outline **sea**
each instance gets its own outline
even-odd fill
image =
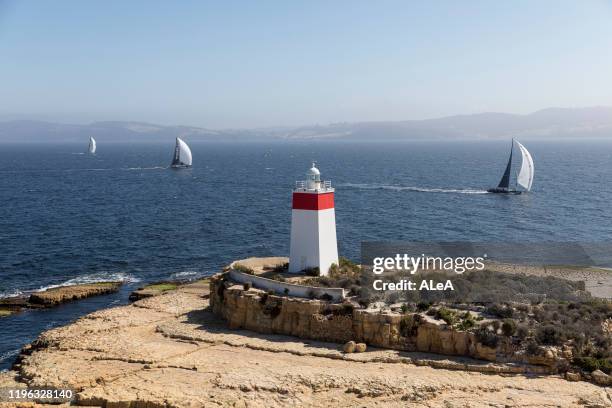
[[[164,143],[105,143],[100,139],[96,156],[86,155],[87,141],[82,144],[0,145],[0,297],[7,297],[64,285],[111,280],[126,282],[118,293],[65,304],[53,309],[24,312],[0,319],[0,369],[8,369],[23,345],[32,341],[44,330],[68,323],[92,311],[128,302],[128,292],[149,281],[197,279],[217,272],[233,260],[254,256],[288,256],[292,190],[297,180],[303,180],[313,161],[336,189],[335,201],[339,254],[358,261],[362,241],[589,242],[612,242],[612,141],[592,140],[523,141],[535,160],[535,181],[531,193],[509,196],[486,193],[486,189],[497,185],[508,160],[510,141],[439,141],[383,142],[293,141],[216,143],[191,141],[194,161],[193,168],[177,170],[168,168],[174,149],[174,139]]]

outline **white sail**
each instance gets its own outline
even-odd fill
[[[519,142],[515,141],[519,148],[522,154],[522,163],[517,179],[517,183],[523,187],[528,191],[530,191],[532,186],[534,175],[534,165],[532,157],[528,150]]]
[[[95,139],[92,137],[91,136],[89,142],[89,146],[88,150],[90,154],[95,154],[97,146],[96,143]]]
[[[177,140],[178,160],[180,165],[191,166],[192,164],[192,154],[190,149],[188,145],[181,139],[177,137],[176,142]]]

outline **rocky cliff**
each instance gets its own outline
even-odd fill
[[[496,348],[488,347],[478,341],[473,333],[465,331],[458,331],[441,322],[419,315],[418,327],[408,336],[402,336],[402,319],[405,315],[393,312],[383,312],[356,308],[347,304],[334,304],[321,300],[296,298],[272,295],[253,288],[247,290],[241,285],[231,284],[222,273],[211,278],[211,293],[210,302],[214,313],[226,319],[230,328],[251,330],[261,333],[286,334],[306,339],[340,343],[344,343],[351,340],[366,343],[371,346],[398,350],[428,352],[447,355],[464,356],[494,362],[530,363],[526,369],[535,372],[556,372],[559,364],[564,363],[562,356],[552,354],[534,358],[518,353],[515,347],[508,341],[500,341]]]

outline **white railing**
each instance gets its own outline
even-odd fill
[[[332,189],[332,187],[331,180],[325,180],[320,182],[320,187],[314,190],[319,190],[323,191]],[[295,190],[302,190],[306,191],[307,189],[308,181],[302,180],[300,181],[296,181],[295,184]]]

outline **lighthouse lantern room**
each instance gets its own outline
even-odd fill
[[[292,213],[289,273],[298,273],[309,268],[319,268],[321,275],[327,275],[331,264],[338,264],[338,256],[335,221],[334,198],[334,190],[331,186],[331,181],[321,181],[320,172],[313,162],[312,166],[306,174],[307,178],[303,181],[297,181],[292,198]]]

